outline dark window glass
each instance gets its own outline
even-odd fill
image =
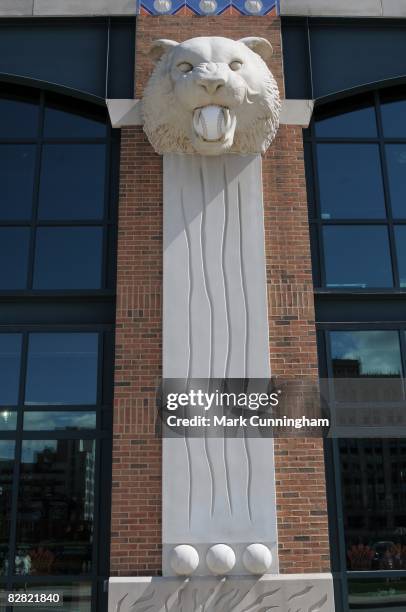
[[[0,146],[0,220],[30,220],[32,213],[36,145],[19,145],[5,144]]]
[[[105,144],[49,144],[43,146],[40,190],[39,211],[39,220],[48,220],[100,219],[103,217],[104,205],[105,170]]]
[[[401,138],[406,137],[406,87],[399,87],[393,90],[389,90],[382,92],[380,96],[381,100],[381,111],[384,137],[389,138]]]
[[[25,404],[30,405],[43,405],[47,404],[64,405],[90,405],[96,403],[97,395],[98,336],[94,333],[32,333],[29,338]]]
[[[36,138],[38,134],[38,123],[39,113],[38,98],[28,98],[26,93],[24,100],[19,100],[14,98],[0,97],[0,139],[17,138]]]
[[[0,227],[0,289],[6,290],[23,289],[27,287],[28,261],[30,232],[29,228],[21,228],[11,227],[13,228]]]
[[[42,227],[37,230],[34,276],[34,289],[99,289],[101,285],[102,257],[102,248],[103,230],[99,227]]]
[[[14,406],[18,404],[20,373],[22,336],[19,334],[4,333],[0,335],[0,415],[1,413],[1,406]]]
[[[386,217],[379,149],[377,144],[318,144],[317,148],[320,192],[321,214],[323,219],[346,218],[382,218]]]
[[[8,565],[8,545],[10,532],[11,522],[12,483],[14,467],[14,441],[0,440],[0,510],[1,514],[0,527],[0,577],[7,573]]]
[[[343,104],[340,114],[333,114],[327,110],[319,112],[319,117],[315,123],[315,129],[317,137],[326,137],[335,138],[350,137],[348,138],[376,137],[377,133],[377,129],[375,113],[375,109],[370,104],[369,99],[366,106],[349,104]]]
[[[393,287],[393,281],[387,228],[383,226],[324,226],[323,231],[326,280],[327,287],[336,288],[345,287],[349,288],[386,287]]]
[[[95,469],[94,440],[32,440],[23,441],[17,524],[17,553],[20,561],[16,566],[16,574],[80,574],[89,573],[92,569],[91,563],[94,511],[94,497]]]
[[[96,112],[92,108],[92,113],[89,117],[84,113],[78,113],[72,112],[72,108],[69,110],[55,103],[54,105],[47,105],[45,109],[44,128],[44,134],[46,138],[102,138],[106,137],[106,121],[103,113],[99,122],[94,116]]]
[[[24,415],[24,429],[27,430],[71,430],[94,429],[96,426],[96,412],[51,412],[47,411],[41,412],[35,412],[27,411]]]
[[[395,226],[396,249],[397,253],[400,284],[400,288],[406,288],[406,226]]]
[[[386,152],[391,200],[393,216],[399,218],[406,218],[406,144],[391,144],[386,146]]]

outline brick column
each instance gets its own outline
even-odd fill
[[[162,165],[143,135],[142,128],[124,128],[122,132],[122,147],[119,219],[115,401],[111,570],[112,576],[157,575],[161,568],[161,445],[154,432],[155,391],[161,368],[162,198]],[[317,379],[317,358],[302,136],[300,128],[283,126],[263,162],[266,245],[269,307],[271,366],[274,376]],[[329,554],[323,450],[321,439],[276,440],[275,460],[276,464],[280,568],[282,573],[320,572],[329,570]],[[137,21],[137,78],[136,97],[140,97],[152,66],[145,54],[152,40],[159,38],[182,40],[201,35],[218,35],[237,39],[249,35],[263,36],[273,43],[274,53],[271,67],[283,94],[280,23],[276,17],[198,17],[174,16],[154,17],[140,16]]]

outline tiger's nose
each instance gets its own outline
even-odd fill
[[[225,85],[225,81],[223,78],[209,77],[201,78],[198,82],[199,85],[205,89],[211,95],[215,93],[222,87]]]

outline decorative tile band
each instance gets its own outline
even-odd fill
[[[278,0],[139,0],[138,8],[138,12],[142,14],[157,15],[171,15],[175,14],[194,15],[219,15],[223,14],[248,15],[266,15],[277,12]]]

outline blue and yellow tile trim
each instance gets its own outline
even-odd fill
[[[246,15],[252,15],[259,16],[277,12],[278,8],[278,0],[138,0],[138,13],[153,15],[172,15],[176,14],[193,15],[219,15],[223,14]]]

